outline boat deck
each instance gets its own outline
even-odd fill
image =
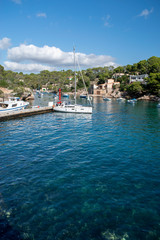
[[[13,119],[24,117],[26,117],[34,115],[48,113],[53,111],[53,110],[52,106],[48,106],[50,107],[34,107],[30,109],[18,110],[19,111],[4,112],[0,112],[0,121],[4,121],[8,120]]]

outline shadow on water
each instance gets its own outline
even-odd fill
[[[7,219],[3,218],[0,217],[0,239],[3,240],[23,240],[22,237],[21,237],[19,232],[12,227],[9,223]]]

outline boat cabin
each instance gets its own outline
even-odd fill
[[[9,103],[10,102],[20,101],[20,98],[18,97],[10,97],[9,99]]]

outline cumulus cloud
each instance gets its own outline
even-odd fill
[[[11,44],[11,40],[8,38],[6,37],[0,40],[0,49],[5,50],[3,49],[8,49]]]
[[[47,66],[40,64],[32,63],[28,64],[24,64],[13,62],[5,61],[4,64],[5,65],[5,69],[19,72],[39,72],[43,70],[55,71],[54,70],[56,69],[53,67]]]
[[[137,16],[142,17],[143,17],[147,18],[153,11],[153,7],[151,10],[145,9]]]
[[[17,4],[21,4],[21,0],[12,0],[13,2]]]
[[[36,16],[39,17],[46,18],[47,17],[46,13],[37,13]]]
[[[64,52],[58,48],[54,47],[55,46],[50,47],[48,46],[38,47],[34,45],[27,45],[23,44],[18,47],[14,47],[14,48],[8,50],[8,59],[14,62],[21,63],[28,61],[33,62],[31,63],[47,64],[50,66],[52,66],[60,68],[72,68],[73,66],[73,53],[71,52]],[[87,55],[83,53],[76,53],[76,56],[78,59],[80,66],[84,68],[92,67],[107,66],[116,66],[115,60],[113,57],[105,55],[99,55],[91,54]]]

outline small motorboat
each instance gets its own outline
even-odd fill
[[[111,98],[109,98],[103,97],[103,100],[106,101],[111,101]]]
[[[85,98],[86,100],[87,96],[88,95],[80,95],[80,98]]]
[[[69,98],[69,94],[63,94],[64,99],[65,98]]]
[[[137,102],[137,99],[134,98],[134,99],[127,100],[128,103],[133,103]]]
[[[127,99],[121,97],[116,99],[118,100],[116,101],[123,102]]]

